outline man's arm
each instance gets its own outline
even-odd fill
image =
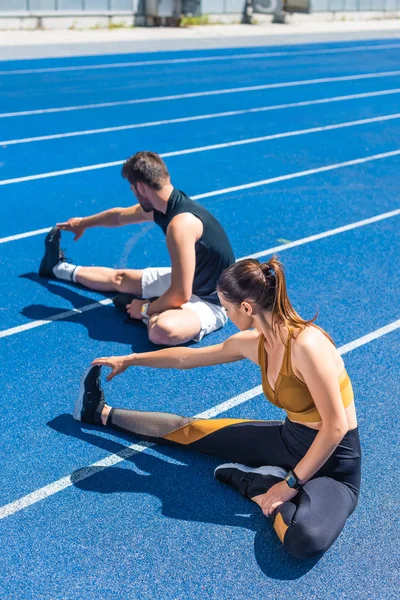
[[[78,217],[72,218],[65,222],[57,223],[58,228],[65,231],[72,231],[75,235],[75,241],[79,239],[88,228],[97,227],[117,227],[129,224],[135,224],[153,220],[153,212],[146,213],[139,204],[127,208],[117,207],[86,217]]]
[[[167,246],[170,254],[172,270],[171,275],[171,284],[169,289],[159,298],[150,304],[148,310],[148,315],[158,314],[172,308],[178,308],[191,299],[196,262],[195,247],[196,241],[200,238],[203,232],[203,225],[201,221],[193,215],[186,212],[175,217],[168,226],[166,237]]]

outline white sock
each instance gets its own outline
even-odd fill
[[[76,282],[76,276],[77,272],[80,267],[66,262],[67,261],[60,261],[53,269],[53,273],[56,278],[67,281],[71,281]]]

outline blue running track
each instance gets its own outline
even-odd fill
[[[396,40],[294,46],[11,61],[0,63],[0,268],[2,275],[0,311],[1,390],[0,599],[102,600],[273,599],[335,600],[340,599],[390,600],[398,598],[399,524],[398,517],[400,286],[400,42]],[[175,184],[210,209],[227,230],[238,258],[254,253],[266,258],[275,251],[285,264],[290,295],[299,313],[310,318],[319,309],[319,324],[328,330],[341,348],[355,391],[363,450],[363,482],[360,503],[332,548],[320,560],[298,561],[287,554],[257,507],[214,480],[213,471],[219,460],[173,448],[147,447],[133,438],[75,422],[71,415],[83,369],[96,357],[153,349],[140,322],[130,327],[109,304],[109,296],[62,283],[39,279],[37,272],[43,249],[43,230],[62,220],[133,202],[128,185],[119,175],[123,159],[144,148],[163,154]],[[106,386],[108,402],[131,408],[195,415],[213,409],[220,416],[277,419],[283,415],[259,394],[260,374],[255,366],[244,362],[185,372],[132,369]],[[150,224],[120,229],[89,230],[77,244],[65,233],[62,244],[75,264],[138,267],[168,265],[167,251],[160,230]],[[220,342],[235,331],[233,324],[201,341],[201,346]]]

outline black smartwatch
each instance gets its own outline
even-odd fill
[[[292,471],[289,471],[284,479],[289,487],[295,490],[299,490],[302,487],[295,472],[291,470]]]

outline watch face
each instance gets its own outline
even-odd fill
[[[287,480],[289,487],[293,487],[293,484],[294,486],[296,482],[294,477],[292,476],[294,475],[290,475]]]
[[[293,474],[292,472],[289,472],[285,479],[289,487],[291,488],[295,487],[297,483],[297,479],[296,478]]]
[[[149,316],[147,310],[148,312],[149,303],[146,303],[142,305],[141,310],[141,317],[143,321],[147,323],[149,320]]]

